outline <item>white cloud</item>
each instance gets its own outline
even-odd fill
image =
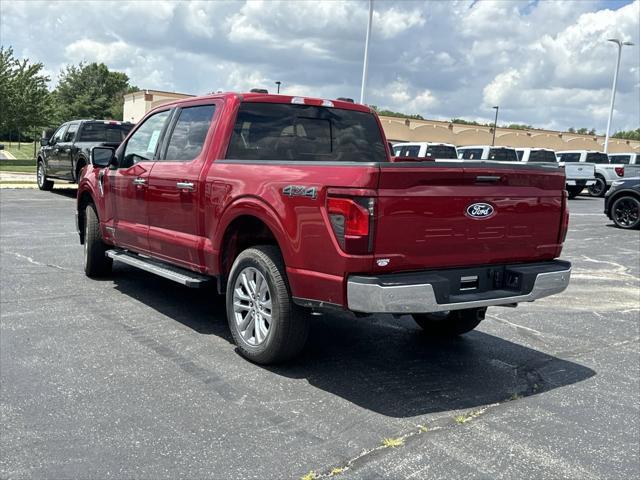
[[[518,0],[482,1],[465,0],[412,2],[392,0],[375,2],[366,101],[379,106],[435,118],[492,119],[491,105],[499,104],[501,121],[559,128],[587,126],[605,130],[616,49],[605,40],[612,34],[639,44],[640,0],[613,11],[604,0],[584,0],[579,2]],[[71,3],[16,0],[2,3],[0,22],[3,46],[12,45],[17,54],[44,63],[47,72],[59,72],[64,65],[84,60],[104,62],[111,68],[126,72],[137,86],[202,94],[219,89],[273,88],[275,80],[283,81],[283,92],[327,98],[359,97],[363,49],[369,3],[362,1],[266,1],[224,2],[125,1]],[[640,46],[624,49],[613,129],[638,128],[640,113]],[[90,30],[69,25],[91,25]]]

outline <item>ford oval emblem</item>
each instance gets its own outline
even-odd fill
[[[467,215],[472,218],[481,219],[489,218],[493,215],[495,210],[493,206],[487,203],[475,203],[468,206],[466,210]]]

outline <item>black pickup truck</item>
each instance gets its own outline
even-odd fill
[[[42,190],[51,190],[55,180],[62,180],[77,183],[82,169],[89,161],[91,148],[95,146],[107,146],[116,148],[122,141],[133,127],[133,123],[108,120],[95,120],[74,120],[61,125],[50,138],[41,138],[41,146],[37,158],[37,179],[38,187]]]

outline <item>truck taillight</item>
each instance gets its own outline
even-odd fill
[[[620,177],[624,177],[624,167],[615,167],[614,169],[616,174]]]
[[[336,238],[340,246],[345,253],[356,254],[366,254],[372,252],[372,241],[373,219],[375,203],[375,199],[370,197],[327,197],[327,211],[332,228]]]
[[[565,239],[568,232],[569,220],[568,197],[568,193],[564,189],[563,194],[561,212],[561,221],[560,228],[558,236],[558,243],[560,244],[564,243]]]

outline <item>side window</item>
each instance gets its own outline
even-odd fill
[[[170,115],[170,111],[166,110],[155,114],[148,118],[133,134],[128,141],[124,151],[122,166],[129,167],[141,161],[150,160],[154,158],[157,145],[162,131],[166,122]]]
[[[213,116],[215,109],[215,105],[199,105],[201,106],[187,107],[181,109],[168,143],[164,159],[169,160],[182,160],[189,161],[194,159],[201,153]]]
[[[79,124],[75,123],[77,124],[70,124],[63,138],[62,142],[72,142],[78,129]]]
[[[50,142],[52,145],[61,142],[65,132],[67,128],[67,125],[63,125],[55,132]]]

